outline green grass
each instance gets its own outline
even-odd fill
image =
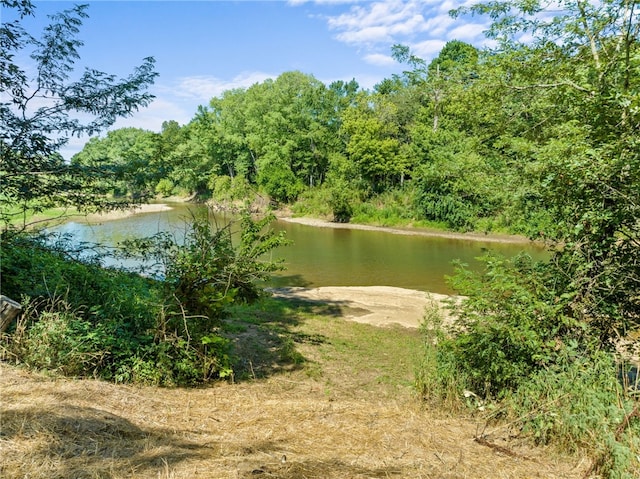
[[[24,211],[16,207],[10,208],[3,207],[2,213],[3,219],[8,220],[8,224],[18,228],[35,226],[36,225],[45,225],[49,223],[53,223],[66,221],[71,216],[81,214],[74,208],[61,208],[57,207],[53,208],[37,209],[28,209]]]
[[[226,331],[241,331],[244,327],[244,332],[228,334],[234,345],[236,379],[258,378],[285,371],[301,371],[307,376],[323,384],[327,394],[351,394],[353,387],[345,388],[337,378],[349,377],[349,383],[358,382],[358,393],[374,395],[403,388],[413,389],[415,369],[420,356],[422,342],[419,331],[401,327],[381,328],[346,320],[342,317],[347,311],[339,307],[310,302],[269,298],[256,305],[235,307],[232,312],[232,318],[226,320]]]

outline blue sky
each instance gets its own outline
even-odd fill
[[[86,66],[125,77],[147,56],[155,57],[159,76],[151,91],[157,96],[152,105],[129,118],[119,120],[113,128],[131,126],[159,131],[164,120],[175,120],[184,125],[192,118],[198,105],[206,105],[211,98],[230,88],[247,87],[287,71],[298,70],[313,75],[324,83],[355,78],[362,87],[370,88],[383,79],[402,71],[403,67],[391,60],[391,46],[397,42],[410,46],[417,55],[427,60],[435,57],[447,41],[455,39],[482,46],[486,19],[474,18],[452,19],[447,12],[470,0],[378,0],[368,1],[346,0],[216,1],[88,1],[72,2],[36,0],[36,19],[26,19],[24,25],[31,34],[38,34],[47,21],[46,15],[71,7],[75,3],[89,3],[89,18],[84,21],[79,37],[84,43],[78,65],[80,71]],[[79,150],[86,139],[74,140],[64,156]],[[11,12],[2,11],[3,21],[12,19]]]

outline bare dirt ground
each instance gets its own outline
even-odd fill
[[[49,379],[2,365],[2,425],[0,476],[4,478],[250,478],[450,478],[579,478],[587,463],[578,460],[563,458],[538,450],[510,446],[508,455],[474,442],[479,426],[468,420],[442,417],[421,407],[419,402],[405,392],[392,397],[358,393],[357,388],[329,396],[317,381],[297,375],[285,375],[267,380],[237,384],[221,384],[202,390],[139,388],[88,380]]]

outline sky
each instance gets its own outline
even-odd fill
[[[210,99],[231,88],[247,87],[292,70],[310,74],[327,85],[336,80],[355,80],[364,88],[371,88],[380,81],[407,68],[391,59],[391,47],[398,43],[409,46],[414,54],[428,61],[436,56],[448,40],[461,40],[480,47],[486,44],[483,33],[487,26],[485,18],[471,17],[452,19],[448,11],[473,0],[310,0],[236,1],[82,0],[75,2],[35,0],[36,16],[22,21],[28,32],[37,37],[48,22],[48,15],[70,8],[76,3],[87,3],[89,17],[83,21],[79,37],[85,43],[79,51],[81,59],[76,65],[80,74],[86,66],[125,78],[147,57],[154,56],[159,77],[149,91],[157,97],[151,105],[116,123],[111,129],[128,126],[160,131],[163,121],[174,120],[181,124],[187,124],[201,105],[207,105]],[[67,158],[81,149],[87,138],[72,140],[62,153]],[[0,13],[1,22],[15,19],[14,11],[4,9]]]

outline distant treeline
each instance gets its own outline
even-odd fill
[[[408,65],[408,71],[378,83],[372,90],[363,90],[356,81],[336,81],[327,86],[312,76],[294,70],[244,89],[231,89],[198,110],[190,122],[182,127],[175,121],[166,121],[160,134],[130,127],[112,131],[103,138],[92,138],[72,162],[86,166],[110,165],[121,178],[117,194],[149,192],[165,195],[177,193],[241,199],[251,191],[259,191],[279,203],[290,203],[315,192],[324,196],[336,220],[348,221],[355,205],[381,198],[398,203],[402,216],[415,221],[430,221],[454,229],[497,229],[528,234],[549,229],[547,206],[540,190],[540,174],[547,162],[535,153],[554,139],[567,137],[560,129],[582,115],[577,107],[564,108],[573,98],[562,99],[568,90],[514,88],[511,55],[479,50],[461,41],[450,41],[430,64],[412,55],[408,48],[398,45],[392,50],[396,59]]]

